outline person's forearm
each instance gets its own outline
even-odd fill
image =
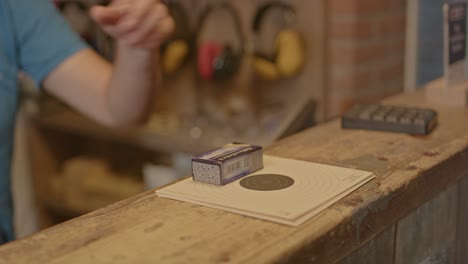
[[[107,6],[94,5],[90,11],[90,15],[103,30],[117,40],[118,46],[114,65],[110,64],[90,49],[85,49],[70,56],[46,76],[43,83],[47,90],[82,112],[102,123],[109,126],[128,126],[142,124],[147,118],[151,110],[151,104],[154,99],[157,84],[158,70],[157,52],[159,48],[174,30],[174,22],[170,16],[166,6],[158,0],[114,0]]]
[[[137,49],[127,46],[125,43],[119,42],[116,54],[116,59],[114,65],[108,90],[109,106],[110,113],[112,117],[113,125],[118,126],[123,126],[141,124],[145,122],[151,110],[151,105],[154,98],[157,84],[157,52],[143,49]]]

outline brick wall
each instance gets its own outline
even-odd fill
[[[328,0],[327,28],[328,48],[327,52],[328,64],[327,82],[328,90],[328,116],[331,117],[340,114],[355,102],[374,101],[402,91],[403,87],[404,57],[406,17],[406,0]]]

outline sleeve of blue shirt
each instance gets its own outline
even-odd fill
[[[50,0],[8,0],[11,9],[16,36],[18,62],[18,66],[32,78],[39,87],[46,76],[63,61],[70,56],[80,50],[86,47],[79,37],[70,28],[68,24],[65,20],[51,3]]]

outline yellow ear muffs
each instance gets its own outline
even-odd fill
[[[193,52],[192,49],[193,34],[191,30],[187,13],[183,5],[176,1],[171,1],[166,4],[170,14],[174,20],[175,26],[173,37],[162,46],[161,51],[160,62],[163,74],[169,76],[177,73],[179,69],[183,68],[184,64],[189,61]]]
[[[252,57],[254,69],[263,78],[269,80],[274,80],[279,78],[280,77],[280,73],[278,69],[274,63],[270,60],[261,57],[257,55],[256,55]]]
[[[162,66],[164,74],[173,74],[176,70],[180,68],[183,63],[189,52],[189,46],[187,42],[183,40],[176,40],[167,45],[166,49],[162,55]]]
[[[300,35],[298,32],[291,29],[286,29],[279,32],[275,42],[277,53],[276,62],[276,66],[280,75],[285,77],[289,77],[293,76],[299,72],[303,66],[304,62],[304,44]]]
[[[255,71],[263,78],[269,80],[274,80],[282,77],[286,78],[291,77],[299,73],[304,64],[304,50],[305,46],[301,34],[290,27],[287,26],[276,34],[274,44],[275,50],[273,55],[265,56],[262,51],[255,51],[252,60]],[[286,3],[273,1],[274,2],[268,2],[258,8],[252,24],[252,29],[255,34],[260,35],[261,33],[262,23],[270,10],[277,9],[281,10],[284,15],[291,14],[295,17],[296,16],[295,9],[290,5]]]

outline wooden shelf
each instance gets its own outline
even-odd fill
[[[222,125],[218,126],[209,125],[209,121],[202,122],[206,125],[198,125],[194,122],[187,125],[180,125],[177,129],[160,127],[156,128],[148,126],[136,129],[115,129],[102,126],[78,113],[64,107],[54,111],[43,111],[39,114],[31,115],[32,121],[42,127],[49,128],[63,131],[68,133],[89,136],[104,140],[116,141],[122,143],[136,145],[151,150],[161,152],[175,153],[179,152],[193,154],[200,153],[214,148],[229,142],[247,142],[263,146],[268,146],[278,139],[298,131],[307,123],[313,120],[315,105],[309,99],[289,104],[288,109],[284,109],[274,115],[275,122],[268,124],[250,124],[250,126],[255,126],[255,135],[246,135],[247,129],[240,131],[231,131],[230,135],[222,135],[227,127]],[[194,137],[192,134],[194,129],[197,135]]]

